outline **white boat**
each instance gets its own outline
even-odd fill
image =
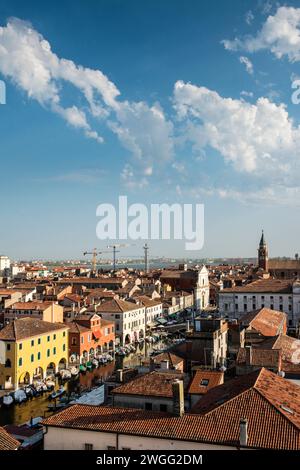
[[[67,380],[71,378],[72,374],[71,374],[70,370],[66,369],[61,369],[60,371],[60,375],[63,380]]]
[[[74,367],[71,367],[70,371],[72,376],[75,377],[79,374],[79,369],[77,367],[73,366]]]
[[[99,365],[99,364],[98,360],[94,358],[92,361],[92,363],[94,367],[98,367]]]
[[[113,360],[113,356],[109,354],[108,355],[107,353],[106,358],[108,362],[112,362]]]
[[[3,405],[8,406],[12,405],[14,401],[13,397],[11,395],[7,395],[3,397]]]
[[[46,380],[45,384],[46,384],[48,390],[50,390],[54,388],[55,386],[55,382],[52,380]]]
[[[27,400],[27,396],[24,390],[23,389],[19,389],[14,392],[14,399],[16,403],[21,403]]]

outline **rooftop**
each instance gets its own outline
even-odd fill
[[[112,390],[112,394],[127,394],[131,395],[154,396],[169,398],[173,398],[172,385],[176,380],[184,378],[182,373],[177,373],[171,370],[162,372],[160,371],[155,371],[139,376],[128,382]]]
[[[142,436],[226,445],[235,447],[239,445],[239,425],[241,417],[248,420],[248,446],[251,448],[300,450],[300,400],[299,387],[266,370],[256,372],[211,389],[199,402],[194,409],[194,413],[186,414],[181,417],[174,416],[170,414],[129,408],[109,407],[85,405],[74,405],[42,421],[44,425],[49,426]]]
[[[0,331],[0,340],[18,341],[35,336],[46,334],[46,333],[60,330],[68,328],[67,324],[46,322],[38,319],[25,317],[27,318],[22,318],[12,321],[7,325]]]
[[[197,370],[189,386],[188,393],[191,394],[201,394],[201,395],[205,394],[214,387],[218,386],[224,382],[224,372],[215,371]]]

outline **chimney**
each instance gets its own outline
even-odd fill
[[[169,360],[162,360],[160,363],[160,368],[163,370],[168,370],[169,368]]]
[[[153,357],[151,355],[150,358],[150,365],[149,369],[151,373],[152,372],[155,370],[155,361]]]
[[[116,372],[116,378],[117,382],[118,382],[122,383],[123,381],[123,369],[117,369]]]
[[[241,447],[245,447],[247,446],[248,438],[248,424],[247,419],[243,418],[240,421],[240,435],[239,439],[240,445]]]
[[[173,412],[175,416],[182,417],[184,414],[184,393],[183,380],[177,380],[172,383],[173,401]]]
[[[245,347],[246,351],[246,364],[248,365],[252,365],[252,346],[247,346]]]

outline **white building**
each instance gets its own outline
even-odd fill
[[[7,256],[1,255],[0,256],[0,276],[5,276],[9,275],[10,267],[11,263],[9,258]]]
[[[208,275],[209,275],[208,271],[205,265],[204,265],[199,269],[198,274],[197,284],[194,291],[195,301],[195,308],[198,310],[202,310],[206,308],[209,304],[209,279]]]
[[[294,327],[298,325],[300,318],[300,281],[272,279],[260,279],[248,284],[224,289],[219,292],[219,310],[221,314],[230,318],[239,318],[243,315],[248,312],[266,307],[270,309],[285,312],[288,316],[288,323],[289,327]]]
[[[126,344],[134,342],[145,337],[146,309],[144,305],[118,299],[114,299],[103,303],[97,307],[97,313],[100,314],[102,318],[115,322],[115,329],[116,339],[119,339],[120,344]]]

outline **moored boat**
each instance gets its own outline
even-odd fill
[[[60,375],[63,381],[64,380],[68,380],[70,379],[72,375],[70,371],[71,370],[65,369],[61,369],[60,371]]]
[[[83,364],[82,363],[79,367],[80,372],[85,373],[86,371],[87,370],[85,365]]]
[[[92,362],[92,363],[94,367],[98,367],[99,365],[99,363],[97,359],[93,359]]]
[[[7,406],[11,406],[13,404],[14,400],[12,396],[10,395],[5,395],[3,398],[3,405]]]
[[[72,376],[75,377],[79,374],[79,368],[78,368],[74,366],[72,366],[70,370]]]
[[[23,389],[19,389],[14,392],[14,399],[16,403],[21,403],[27,400],[27,396],[24,390]]]
[[[61,386],[58,390],[53,392],[49,397],[50,399],[54,399],[58,398],[64,394],[65,393],[65,389]]]

